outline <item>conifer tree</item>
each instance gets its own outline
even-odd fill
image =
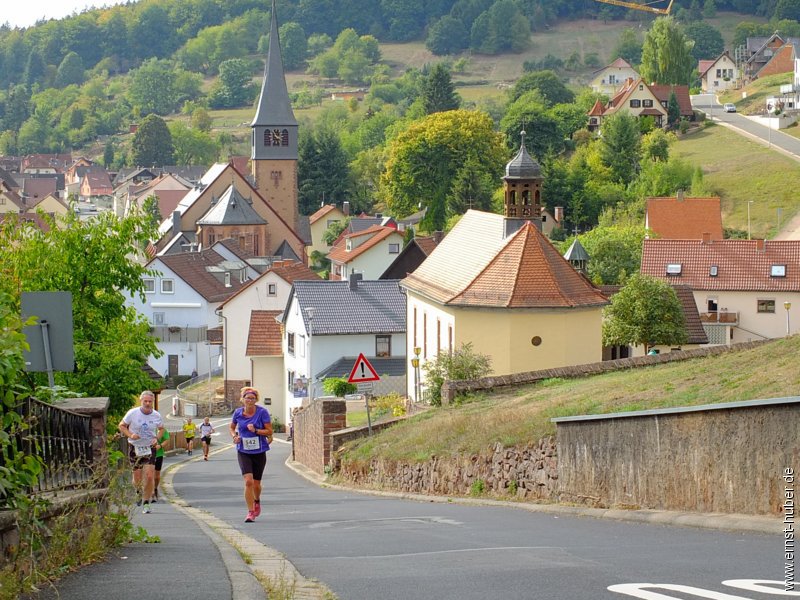
[[[453,85],[449,69],[444,65],[440,63],[434,66],[422,85],[422,96],[423,104],[426,114],[432,114],[438,112],[442,112],[459,108],[460,103],[460,99]]]

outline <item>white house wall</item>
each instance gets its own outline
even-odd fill
[[[270,398],[271,402],[267,407],[271,415],[280,419],[281,423],[287,424],[289,420],[289,410],[286,403],[285,386],[285,378],[283,366],[283,357],[253,357],[250,361],[252,373],[249,378],[253,387],[259,390],[262,398]]]
[[[699,290],[693,291],[698,310],[702,314],[708,312],[708,300],[716,301],[719,312],[738,313],[739,325],[733,328],[733,338],[727,342],[736,343],[784,337],[787,332],[787,313],[783,302],[790,301],[789,322],[791,334],[800,333],[800,292],[718,292]],[[758,300],[772,300],[775,304],[775,313],[757,313]]]
[[[450,351],[448,328],[453,327],[453,347],[458,346],[454,315],[435,304],[430,304],[409,290],[407,294],[407,343],[406,348],[407,376],[407,395],[412,398],[416,397],[414,371],[410,361],[415,357],[414,348],[420,348],[419,382],[421,386],[424,373],[422,366],[429,360],[434,360],[437,355],[437,342],[441,351]],[[441,339],[439,343],[437,336],[437,319],[440,325]]]
[[[225,304],[222,309],[222,314],[228,320],[225,324],[225,343],[227,350],[225,373],[225,378],[232,380],[251,380],[250,358],[246,356],[252,310],[283,310],[285,306],[291,291],[291,285],[273,272],[268,272]],[[270,297],[269,290],[270,285],[275,285],[275,294]]]
[[[378,244],[354,259],[343,265],[342,274],[342,279],[346,281],[353,272],[362,274],[364,280],[377,280],[386,270],[398,256],[403,247],[403,241],[402,236],[398,235],[392,235],[378,243]],[[389,248],[390,244],[398,244],[398,252],[389,254]]]
[[[303,398],[295,398],[288,386],[289,372],[293,372],[296,377],[308,377],[312,368],[316,374],[343,357],[357,357],[360,352],[369,357],[375,356],[376,334],[334,335],[316,335],[311,338],[309,355],[309,339],[299,312],[296,300],[292,300],[292,304],[285,326],[285,333],[282,341],[284,353],[283,386],[285,394],[287,410],[301,406]],[[391,356],[402,356],[406,348],[406,334],[391,334]],[[295,351],[293,355],[287,351],[287,336],[290,332],[295,334]],[[321,383],[317,381],[314,391],[314,396],[323,395]]]

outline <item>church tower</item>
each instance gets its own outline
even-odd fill
[[[503,178],[504,184],[504,214],[507,219],[521,219],[533,221],[541,231],[541,192],[542,182],[541,167],[529,154],[525,145],[525,131],[521,131],[521,146],[517,154],[506,166],[506,173]]]
[[[262,86],[255,116],[251,124],[252,132],[251,172],[259,192],[280,216],[296,231],[298,227],[298,187],[297,176],[298,154],[298,125],[291,107],[284,74],[277,22],[275,0],[272,0],[271,23],[268,52]]]

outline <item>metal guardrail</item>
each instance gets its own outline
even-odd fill
[[[0,468],[4,467],[21,453],[26,456],[40,456],[44,465],[43,470],[36,482],[29,486],[28,494],[36,494],[74,488],[91,480],[93,476],[93,466],[94,458],[91,427],[91,417],[75,413],[40,401],[33,398],[28,398],[20,403],[16,409],[28,427],[14,436],[0,454]],[[0,506],[5,506],[7,498],[0,490]]]

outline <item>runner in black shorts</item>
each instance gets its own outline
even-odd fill
[[[208,460],[209,449],[211,444],[211,434],[215,432],[215,428],[211,425],[209,417],[205,417],[203,423],[200,424],[199,429],[200,430],[204,460]]]
[[[273,430],[269,413],[266,408],[257,405],[259,397],[258,391],[251,387],[244,387],[241,391],[241,396],[244,406],[236,409],[233,415],[230,425],[230,432],[237,449],[238,460],[245,485],[244,495],[248,509],[245,522],[250,524],[260,515],[261,509],[260,497],[262,489],[261,482],[266,463],[266,453],[272,440]]]

